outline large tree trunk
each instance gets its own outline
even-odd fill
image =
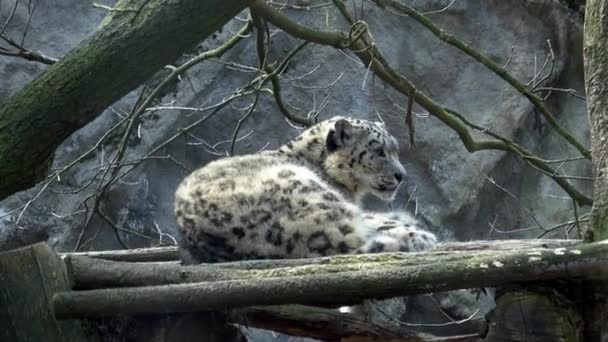
[[[585,75],[587,102],[591,135],[592,157],[594,165],[594,202],[591,219],[591,227],[587,238],[591,240],[599,240],[608,238],[608,97],[608,0],[589,0],[587,4],[586,11],[584,45]],[[600,341],[608,341],[608,304],[605,284],[598,284],[594,287],[596,291],[590,299],[593,303],[593,307],[589,316],[586,321],[588,325],[587,330],[589,340]]]
[[[602,0],[592,0],[587,4],[585,28],[584,49],[586,90],[591,137],[592,155],[594,163],[594,204],[592,212],[593,241],[608,238],[608,117],[608,48],[608,1]]]
[[[102,23],[98,31],[16,94],[0,109],[0,200],[18,191],[31,187],[45,176],[55,149],[69,135],[95,118],[97,114],[140,84],[165,65],[173,62],[185,51],[208,36],[245,8],[246,0],[121,0]]]

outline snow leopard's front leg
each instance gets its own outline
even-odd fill
[[[437,239],[435,235],[420,228],[417,222],[412,218],[402,221],[392,220],[381,214],[370,213],[363,216],[365,225],[370,228],[372,232],[365,242],[357,251],[357,253],[369,253],[392,252],[411,252],[432,249],[437,245]]]
[[[369,233],[363,240],[363,245],[358,248],[356,252],[361,253],[402,252],[410,252],[426,250],[434,248],[437,242],[435,235],[431,233],[421,229],[419,224],[414,218],[407,214],[396,216],[389,213],[365,213],[362,218],[363,224]],[[353,314],[361,316],[367,321],[372,321],[373,302],[365,300],[359,305],[341,307],[340,312]]]

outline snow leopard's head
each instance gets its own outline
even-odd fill
[[[406,172],[398,157],[398,144],[396,139],[387,132],[384,123],[340,117],[331,118],[325,141],[325,146],[327,154],[323,164],[324,171],[335,181],[342,184],[357,195],[361,195],[365,193],[371,193],[383,200],[392,200],[398,187],[406,176]]]

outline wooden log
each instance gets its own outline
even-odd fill
[[[480,341],[480,336],[476,334],[442,337],[419,332],[391,322],[370,322],[357,315],[340,313],[336,310],[298,305],[284,305],[280,306],[252,307],[235,310],[231,310],[230,317],[232,321],[249,327],[253,327],[276,331],[294,336],[301,336],[324,341],[357,342],[371,341],[412,342],[424,341],[429,342],[451,342]]]
[[[519,239],[502,244],[483,242],[456,244],[445,245],[433,252],[356,255],[343,255],[319,258],[283,260],[259,260],[186,266],[181,267],[178,263],[138,263],[116,262],[82,257],[81,253],[64,254],[65,261],[71,271],[75,288],[80,289],[88,289],[118,287],[143,286],[243,279],[305,275],[314,273],[335,273],[389,266],[394,267],[393,263],[398,263],[398,267],[430,265],[434,262],[458,261],[465,257],[481,256],[490,257],[507,252],[512,254],[518,251],[527,249],[527,253],[536,253],[540,250],[563,248],[558,246],[576,245],[567,240],[554,243],[537,241],[535,244],[525,240],[524,244],[518,244]],[[120,254],[120,258],[128,259],[125,253],[112,253],[112,259]],[[459,251],[455,249],[459,244],[464,249]],[[546,246],[532,249],[526,246]],[[142,255],[139,250],[133,254]],[[490,246],[496,248],[489,251]]]
[[[487,316],[489,330],[484,341],[489,342],[516,342],[539,341],[584,341],[583,335],[583,322],[580,314],[576,309],[573,303],[554,289],[534,287],[533,288],[509,287],[501,290],[496,299],[496,307]]]
[[[513,239],[511,240],[483,240],[464,242],[450,242],[442,243],[437,246],[436,251],[467,250],[509,250],[531,248],[549,248],[570,247],[581,243],[581,240],[547,239]],[[134,262],[156,262],[175,261],[179,260],[178,247],[153,247],[151,248],[143,248],[124,250],[92,251],[86,252],[64,253],[59,253],[62,258],[74,256],[82,256],[99,259]],[[291,260],[282,263],[283,266],[296,265],[300,265],[304,262],[315,259],[301,259],[307,261],[299,261],[295,262]],[[263,261],[265,264],[269,261]]]
[[[209,268],[234,279],[199,283],[136,287],[69,292],[57,294],[52,301],[58,318],[98,317],[110,315],[173,312],[188,312],[258,305],[297,304],[329,305],[352,304],[368,298],[385,298],[415,294],[468,288],[491,287],[508,283],[577,278],[586,279],[608,279],[608,240],[595,243],[551,249],[534,248],[517,250],[463,251],[408,253],[394,253],[354,256],[329,257],[326,264],[305,265],[285,268],[250,270],[222,268],[215,265]],[[139,266],[154,271],[157,264]],[[123,274],[124,283],[129,284],[128,274]]]
[[[79,321],[56,321],[49,300],[57,292],[70,290],[70,285],[65,266],[55,253],[45,244],[40,243],[26,247],[0,253],[0,341],[21,342],[31,341],[64,342],[96,341],[95,336],[89,336]]]

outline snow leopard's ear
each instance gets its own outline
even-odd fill
[[[336,122],[334,128],[329,131],[326,141],[326,145],[328,152],[333,152],[348,145],[353,139],[354,131],[354,127],[347,121],[349,120],[341,119]]]

